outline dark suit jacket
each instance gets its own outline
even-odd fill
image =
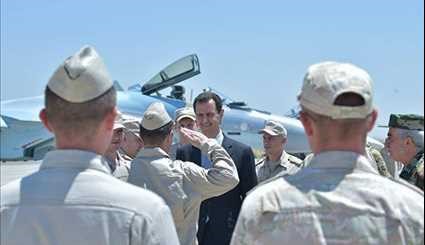
[[[255,168],[255,161],[253,153],[250,147],[224,136],[222,145],[229,154],[235,163],[240,181],[236,187],[230,191],[220,196],[209,199],[202,202],[200,212],[198,232],[198,239],[199,245],[229,245],[243,200],[248,192],[257,184],[257,180]],[[193,162],[201,166],[201,151],[190,145],[186,145],[176,150],[176,159]]]

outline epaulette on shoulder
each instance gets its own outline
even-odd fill
[[[299,167],[301,167],[303,162],[302,160],[296,157],[289,154],[287,155],[289,155],[288,158],[289,162]]]
[[[255,164],[255,166],[257,166],[263,163],[264,163],[265,159],[266,161],[266,156],[264,156],[260,158]]]

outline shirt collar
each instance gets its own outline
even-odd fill
[[[137,155],[136,158],[141,157],[164,157],[169,158],[169,156],[162,148],[158,147],[146,147],[142,149],[141,149]]]
[[[322,152],[314,155],[310,162],[309,167],[317,169],[325,169],[329,168],[336,169],[355,169],[353,168],[361,169],[367,172],[378,173],[370,164],[368,159],[364,156],[360,154],[354,152],[348,151],[325,151],[327,152]]]
[[[222,145],[224,138],[224,136],[222,131],[220,128],[219,132],[215,138],[215,140],[219,143],[217,144]]]
[[[424,151],[422,150],[418,152],[409,162],[406,166],[405,168],[412,169],[414,169],[416,166],[418,162],[422,157],[424,153]]]
[[[267,164],[272,168],[274,169],[275,167],[280,166],[286,169],[287,168],[286,164],[289,160],[289,155],[285,152],[287,151],[283,151],[280,157],[277,161],[271,161],[267,156],[266,159],[266,164]]]
[[[111,172],[108,166],[107,160],[102,156],[96,153],[82,150],[70,149],[63,150],[63,149],[49,151],[44,158],[40,166],[40,170],[44,169],[55,168],[85,169],[92,169],[96,170],[110,174]]]

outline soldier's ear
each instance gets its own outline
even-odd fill
[[[313,133],[313,122],[311,118],[305,113],[301,111],[299,114],[299,119],[301,122],[304,128],[305,132],[307,136],[311,136]]]
[[[367,120],[367,129],[369,133],[374,127],[378,114],[377,110],[375,108],[368,117]]]
[[[116,116],[117,116],[117,110],[115,107],[113,110],[108,113],[107,114],[104,120],[105,128],[109,130],[113,130],[113,128]]]
[[[412,138],[410,137],[406,137],[404,143],[406,146],[411,146],[416,147],[416,146]]]
[[[39,113],[39,117],[44,126],[49,130],[47,131],[53,132],[53,130],[48,120],[47,113],[45,108],[43,108]]]

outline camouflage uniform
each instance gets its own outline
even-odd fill
[[[422,149],[404,166],[399,176],[401,178],[418,187],[424,191],[424,149]],[[384,126],[382,127],[396,128],[405,130],[409,130],[424,131],[424,120],[423,116],[419,115],[411,114],[391,114],[388,126]]]
[[[404,167],[399,177],[418,187],[423,190],[424,190],[424,152],[422,149],[409,163],[409,164]]]
[[[367,144],[366,149],[366,153],[370,161],[371,159],[376,166],[376,168],[380,175],[387,177],[391,177],[391,175],[388,170],[385,162],[383,157],[379,151],[371,146],[370,144]],[[375,166],[373,166],[374,167],[375,169]]]

